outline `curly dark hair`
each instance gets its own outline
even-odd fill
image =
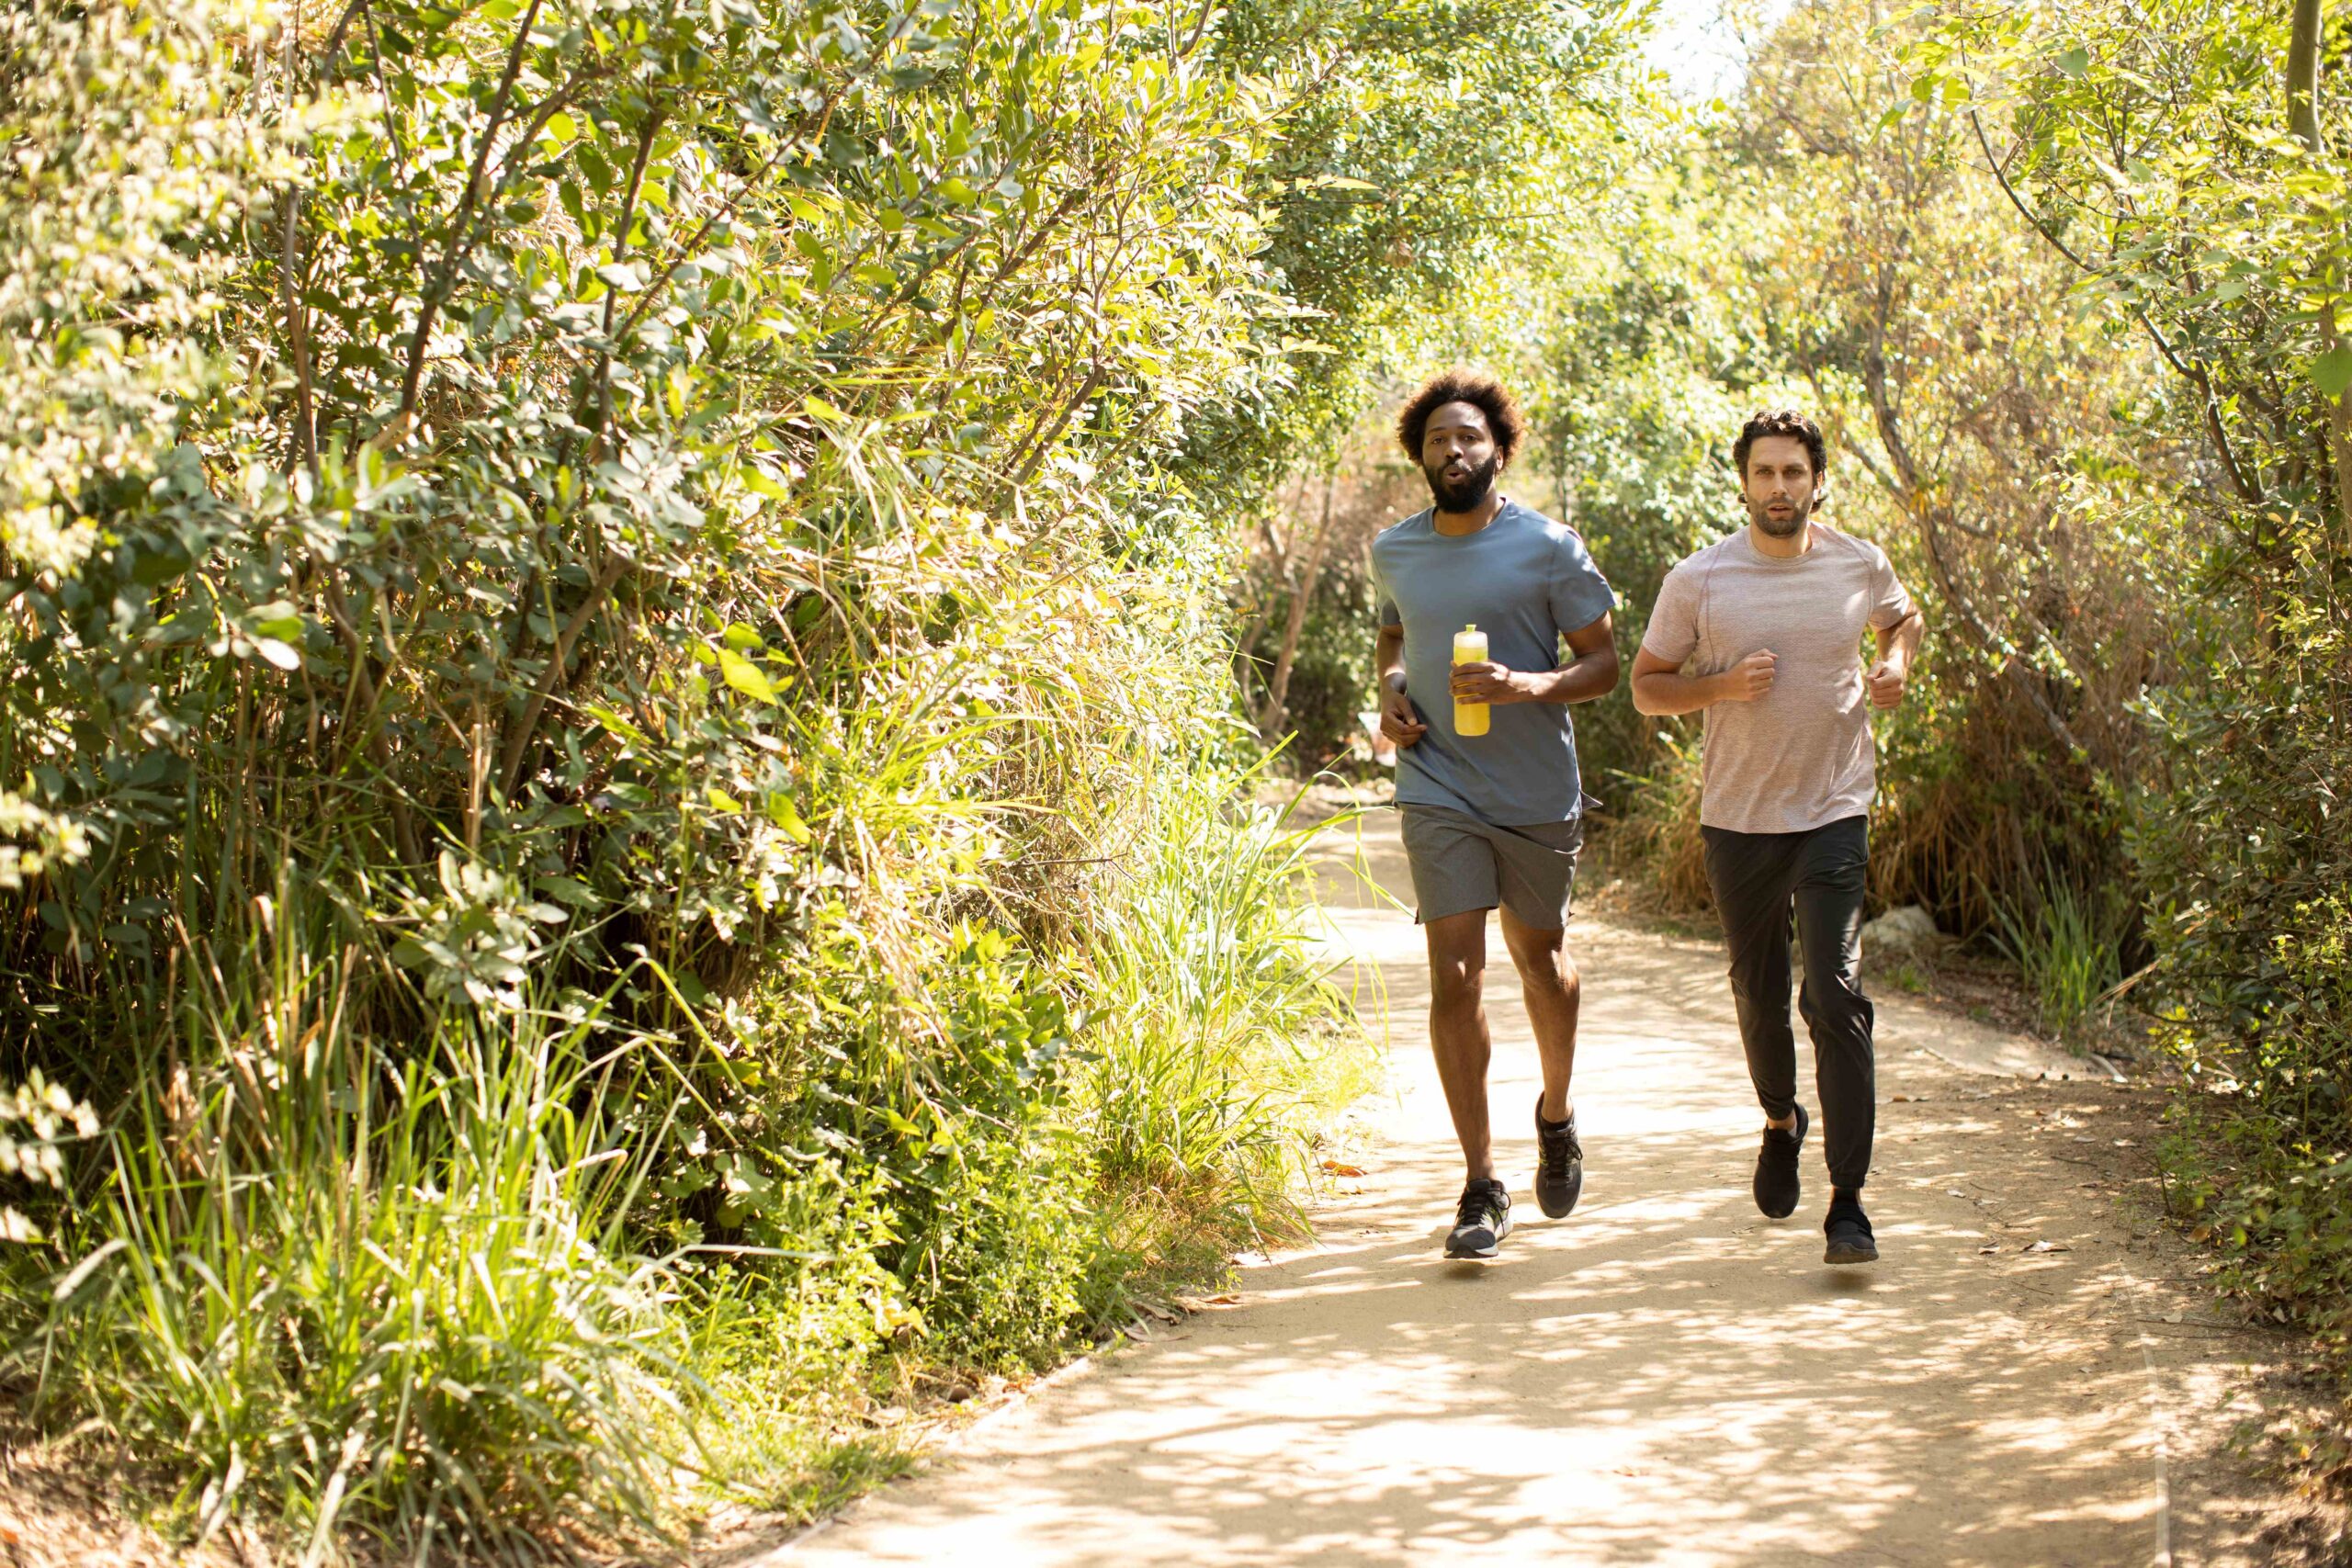
[[[1804,445],[1814,476],[1818,479],[1826,475],[1826,440],[1815,421],[1797,410],[1784,408],[1760,412],[1751,416],[1746,423],[1732,450],[1735,470],[1744,483],[1747,474],[1747,463],[1754,444],[1763,437],[1781,436],[1797,439]]]
[[[1523,431],[1522,416],[1511,393],[1491,374],[1458,366],[1430,377],[1408,401],[1397,417],[1396,434],[1404,453],[1418,466],[1422,460],[1422,443],[1430,417],[1440,408],[1452,402],[1467,402],[1479,408],[1487,418],[1494,438],[1498,463],[1507,465],[1515,452]]]

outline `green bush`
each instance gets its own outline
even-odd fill
[[[465,1010],[445,1014],[426,1039],[396,1055],[348,1032],[349,966],[288,944],[279,953],[229,953],[203,1026],[219,1033],[148,1062],[108,1143],[93,1203],[55,1216],[56,1247],[74,1263],[49,1287],[19,1259],[9,1330],[36,1416],[55,1415],[186,1479],[178,1501],[204,1534],[233,1512],[274,1525],[315,1554],[345,1534],[410,1542],[420,1551],[527,1547],[523,1523],[612,1532],[661,1527],[664,1475],[686,1456],[680,1420],[682,1337],[661,1263],[634,1255],[621,1224],[647,1159],[616,1142],[603,1084],[638,1066],[604,1050],[593,1001],[542,995],[495,1021]]]
[[[1407,18],[1331,6],[1188,13],[1044,0],[277,6],[35,0],[0,21],[0,1076],[85,1088],[108,1136],[24,1197],[6,1309],[40,1420],[153,1456],[192,1533],[238,1515],[328,1556],[361,1540],[415,1556],[664,1530],[719,1483],[807,1499],[888,1465],[835,1421],[930,1376],[1040,1363],[1116,1311],[1141,1272],[1221,1268],[1228,1240],[1280,1222],[1343,1010],[1295,944],[1296,847],[1237,802],[1259,748],[1232,722],[1220,532],[1346,403],[1414,299],[1498,254],[1502,241],[1438,246],[1393,276],[1355,261],[1456,229],[1489,189],[1388,212],[1363,178],[1455,146],[1535,185],[1606,107],[1623,28],[1571,9]],[[1109,1088],[1101,1064],[1158,1065],[1174,1105]],[[1475,79],[1541,81],[1526,103],[1460,88]]]

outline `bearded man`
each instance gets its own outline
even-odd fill
[[[1760,1213],[1775,1220],[1792,1213],[1800,1199],[1800,1155],[1812,1118],[1796,1098],[1789,945],[1792,918],[1804,967],[1797,1003],[1812,1040],[1832,1195],[1824,1218],[1829,1265],[1874,1262],[1879,1253],[1860,1196],[1871,1158],[1875,1115],[1873,1010],[1859,982],[1860,935],[1869,858],[1868,820],[1875,792],[1871,713],[1900,703],[1925,625],[1883,549],[1811,516],[1826,488],[1826,446],[1817,424],[1801,412],[1781,409],[1749,418],[1732,449],[1748,524],[1676,565],[1662,585],[1633,670],[1633,702],[1646,716],[1704,712],[1701,825],[1705,863],[1728,948],[1730,982],[1751,1081],[1766,1119],[1751,1188]],[[1874,660],[1866,668],[1860,650],[1866,633],[1875,637]]]
[[[1398,441],[1428,480],[1435,504],[1380,533],[1371,549],[1381,620],[1374,650],[1384,733],[1398,749],[1396,804],[1431,971],[1430,1031],[1436,1063],[1466,1165],[1466,1181],[1444,1250],[1453,1258],[1490,1258],[1511,1227],[1510,1190],[1496,1174],[1486,1088],[1492,1043],[1482,1001],[1487,911],[1500,908],[1500,930],[1520,976],[1542,1066],[1535,1192],[1547,1216],[1566,1216],[1581,1191],[1583,1154],[1570,1091],[1581,983],[1564,940],[1586,808],[1568,706],[1611,692],[1621,671],[1610,626],[1614,596],[1577,534],[1496,490],[1520,443],[1523,422],[1509,392],[1490,376],[1459,368],[1430,378],[1399,413]],[[1488,637],[1487,660],[1453,665],[1453,636],[1473,624]],[[1485,733],[1463,734],[1455,726],[1455,701],[1487,705]]]

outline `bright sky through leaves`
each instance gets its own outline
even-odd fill
[[[1677,96],[1699,103],[1733,93],[1744,76],[1748,40],[1763,38],[1789,7],[1790,0],[1661,0],[1657,12],[1657,27],[1643,52],[1648,62],[1667,74]]]

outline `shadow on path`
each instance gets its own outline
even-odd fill
[[[1489,972],[1498,1151],[1521,1223],[1491,1265],[1452,1264],[1438,1255],[1461,1167],[1422,1038],[1427,983],[1412,921],[1340,878],[1326,885],[1334,944],[1386,994],[1395,1085],[1362,1188],[1322,1207],[1320,1246],[1244,1269],[1241,1305],[1193,1316],[1151,1342],[1110,1355],[973,1431],[956,1462],[871,1499],[782,1554],[791,1563],[1404,1564],[1408,1562],[2071,1564],[2240,1562],[2250,1514],[2232,1487],[2182,1488],[2189,1431],[2245,1378],[2245,1345],[2165,1280],[2075,1140],[2098,1144],[2098,1086],[2053,1089],[1971,1073],[1924,1048],[1984,1053],[1940,1037],[1933,1014],[1905,1018],[1882,1046],[1880,1161],[1871,1190],[1885,1261],[1869,1270],[1828,1270],[1819,1261],[1826,1174],[1809,1148],[1805,1201],[1788,1222],[1761,1220],[1746,1191],[1758,1125],[1713,947],[1579,922],[1571,936],[1588,986],[1576,1086],[1589,1162],[1583,1203],[1566,1221],[1544,1221],[1531,1198],[1534,1057],[1498,939]],[[1367,823],[1364,856],[1382,881],[1401,886],[1390,819]],[[2050,1061],[2031,1042],[2001,1041],[2013,1061]]]

